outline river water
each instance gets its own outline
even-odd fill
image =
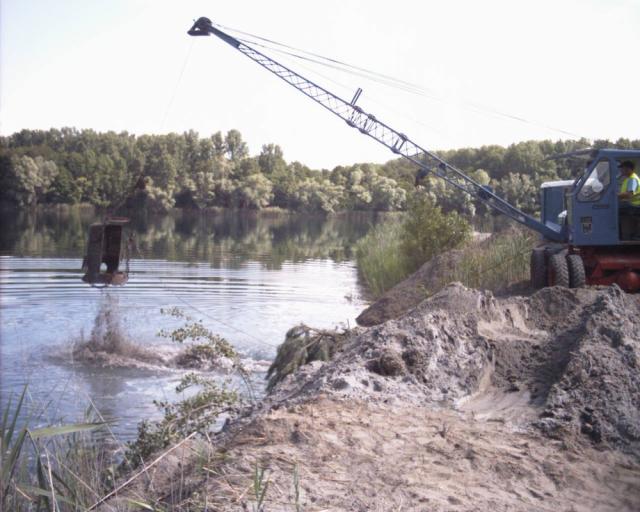
[[[160,309],[177,307],[229,341],[258,369],[258,379],[290,327],[301,322],[318,328],[353,324],[364,303],[352,252],[355,244],[376,220],[369,215],[352,215],[326,218],[321,217],[229,212],[207,214],[179,212],[170,215],[132,219],[128,229],[133,234],[138,249],[132,258],[130,281],[123,287],[93,288],[82,282],[80,269],[88,225],[97,219],[91,210],[74,210],[4,213],[0,238],[0,406],[28,383],[29,404],[38,422],[77,421],[90,406],[98,410],[121,440],[134,438],[139,419],[160,415],[152,401],[176,398],[174,388],[183,373],[165,368],[94,364],[76,361],[71,354],[73,343],[90,335],[100,308],[109,303],[129,340],[157,352],[173,349],[169,340],[158,336],[158,330],[176,328],[178,320],[161,314]]]

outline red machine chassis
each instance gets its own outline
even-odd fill
[[[592,285],[610,285],[616,283],[625,291],[631,293],[640,290],[640,244],[613,247],[603,246],[569,247],[569,254],[579,254],[582,258],[585,269],[587,284]]]

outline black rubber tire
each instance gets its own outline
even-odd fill
[[[532,288],[536,290],[543,288],[547,285],[547,267],[545,257],[545,252],[543,248],[536,248],[532,250],[530,258],[530,279]]]
[[[548,282],[549,286],[554,286],[569,287],[570,285],[569,272],[566,255],[562,252],[551,255],[549,258],[549,267],[548,272],[549,280]]]
[[[567,262],[569,274],[570,286],[572,288],[580,288],[586,286],[586,273],[583,260],[581,256],[577,254],[571,254],[567,256]]]

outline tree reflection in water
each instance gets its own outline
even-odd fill
[[[269,269],[279,269],[284,262],[301,262],[311,259],[329,259],[339,262],[352,259],[352,248],[383,215],[366,212],[327,216],[264,211],[260,212],[230,210],[210,211],[175,210],[169,214],[157,215],[141,213],[129,214],[131,221],[127,228],[133,235],[138,249],[132,258],[159,259],[178,261],[210,262],[213,268],[238,268],[248,261],[258,261]],[[90,207],[63,207],[3,213],[3,228],[0,232],[0,253],[18,256],[60,257],[83,257],[89,224],[100,220],[100,216]]]

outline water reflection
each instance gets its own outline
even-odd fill
[[[204,213],[178,212],[163,216],[134,216],[130,226],[139,250],[131,264],[131,280],[125,287],[100,290],[82,284],[80,268],[88,226],[99,219],[91,209],[74,208],[44,211],[3,213],[0,239],[0,405],[28,382],[35,401],[52,404],[52,417],[76,420],[92,401],[108,420],[115,420],[114,430],[124,438],[132,438],[139,418],[156,413],[151,400],[173,398],[173,389],[181,376],[177,371],[104,368],[71,360],[69,343],[91,330],[105,292],[117,296],[118,311],[129,338],[154,350],[165,350],[167,341],[157,337],[158,329],[176,326],[160,314],[160,308],[181,307],[231,342],[240,352],[255,360],[272,358],[287,329],[301,321],[320,328],[353,321],[363,306],[356,268],[352,258],[354,245],[378,219],[368,214],[324,217],[261,213],[215,212]]]
[[[285,261],[297,263],[312,259],[330,259],[338,263],[352,259],[354,245],[379,218],[373,213],[352,213],[329,217],[283,213],[243,212],[225,210],[216,212],[176,211],[168,215],[130,214],[131,221],[127,227],[134,235],[139,253],[133,256],[147,259],[160,258],[172,261],[209,261],[214,268],[236,268],[248,261],[259,261],[270,269],[279,269]],[[0,254],[47,257],[79,257],[83,254],[88,226],[99,219],[92,209],[77,207],[31,211],[3,212],[3,228],[0,232]]]

